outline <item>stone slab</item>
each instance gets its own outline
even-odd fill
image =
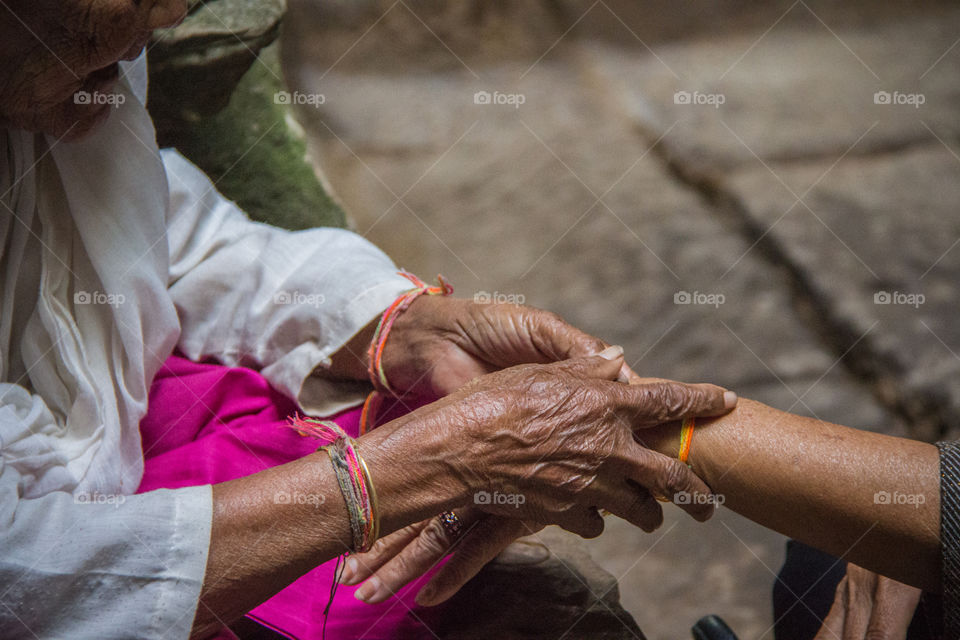
[[[876,377],[889,402],[900,406],[912,419],[915,435],[929,439],[956,432],[960,417],[960,327],[955,313],[960,303],[960,218],[956,215],[960,196],[960,156],[943,141],[888,154],[830,162],[824,161],[750,168],[733,174],[728,181],[733,192],[744,202],[748,212],[797,271],[829,314],[827,319],[848,349],[856,343],[854,357]],[[808,191],[798,205],[796,197]]]
[[[805,13],[807,25],[797,25],[785,20],[764,31],[663,43],[648,49],[637,46],[627,49],[599,39],[583,42],[583,65],[599,76],[622,110],[656,136],[670,130],[671,152],[702,171],[719,172],[732,165],[815,156],[838,156],[848,151],[856,155],[895,150],[914,144],[936,140],[932,131],[945,138],[960,133],[960,105],[956,80],[960,67],[960,48],[957,44],[960,8],[935,5],[898,20],[867,28],[835,28],[814,18],[801,2],[790,11]],[[877,92],[889,94],[891,104],[874,103]]]

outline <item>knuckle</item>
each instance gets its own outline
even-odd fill
[[[690,471],[687,467],[678,461],[673,459],[667,459],[661,476],[664,488],[669,495],[685,489],[688,485],[689,475]]]
[[[556,328],[565,327],[567,324],[563,317],[559,314],[553,311],[540,309],[535,309],[535,311],[539,316],[541,321],[544,325],[550,326]],[[524,307],[530,309],[534,309],[531,307]]]
[[[708,386],[698,386],[693,388],[691,395],[691,410],[698,411],[706,411],[712,409],[716,404],[718,393],[718,389]]]
[[[640,414],[649,421],[658,423],[669,421],[681,410],[684,399],[683,395],[678,389],[676,383],[662,382],[643,385],[639,400]]]
[[[441,555],[447,552],[452,544],[445,529],[440,521],[436,519],[432,519],[425,527],[418,539],[419,546],[432,555]]]
[[[389,536],[384,538],[380,538],[375,541],[368,552],[364,554],[356,554],[366,556],[364,557],[375,558],[381,556],[387,551],[388,541]]]
[[[412,557],[406,553],[400,553],[386,566],[377,572],[384,584],[390,586],[398,576],[411,576],[416,574],[417,566]]]
[[[686,387],[678,383],[664,383],[662,386],[662,402],[667,414],[664,418],[669,418],[679,416],[688,409],[690,401],[690,396]]]

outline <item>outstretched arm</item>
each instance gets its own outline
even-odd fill
[[[789,414],[750,400],[741,400],[734,411],[722,417],[697,421],[688,462],[726,506],[756,522],[896,580],[934,592],[941,590],[939,532],[940,512],[939,457],[937,448],[930,444],[863,431]],[[638,433],[642,443],[664,454],[678,455],[680,426],[673,423]]]
[[[721,417],[697,420],[688,462],[715,494],[687,494],[673,499],[688,509],[694,501],[720,502],[757,522],[892,578],[932,591],[940,591],[939,520],[939,465],[937,448],[929,444],[870,433],[785,413],[750,400],[740,400],[735,411]],[[469,509],[459,512],[469,527],[480,522],[469,535],[457,540],[441,528],[425,523],[389,538],[348,565],[345,580],[349,585],[371,578],[362,592],[376,602],[425,571],[450,552],[454,556],[416,597],[421,605],[435,605],[452,596],[492,558],[517,537],[539,529],[539,524],[482,516]],[[655,451],[676,458],[680,442],[680,423],[673,422],[646,429],[634,429],[635,438]]]

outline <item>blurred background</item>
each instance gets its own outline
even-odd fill
[[[425,280],[442,272],[461,295],[483,301],[520,302],[553,310],[583,329],[625,348],[628,362],[643,375],[718,383],[781,409],[851,426],[930,440],[956,436],[960,417],[960,293],[960,8],[953,2],[897,2],[637,0],[289,0],[280,42],[285,94],[317,170],[347,224]],[[618,579],[621,601],[650,639],[678,639],[703,614],[719,613],[742,638],[772,638],[771,592],[786,541],[722,508],[710,523],[697,524],[669,505],[662,528],[649,535],[610,517],[605,535],[584,545],[595,561]],[[255,132],[226,174],[273,128]],[[258,173],[232,171],[248,182]]]

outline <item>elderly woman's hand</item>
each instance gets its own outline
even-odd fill
[[[722,388],[707,384],[689,385],[668,381],[629,385],[615,382],[623,365],[622,349],[613,346],[600,355],[545,365],[521,365],[480,377],[455,392],[412,413],[397,423],[416,423],[418,434],[436,433],[442,440],[452,481],[483,511],[537,522],[555,523],[584,536],[598,536],[604,524],[596,509],[603,508],[650,532],[662,523],[662,511],[654,496],[671,498],[678,492],[709,494],[709,488],[682,463],[641,446],[634,439],[632,431],[688,416],[711,416],[727,412],[735,401]],[[714,506],[698,501],[681,507],[702,521],[711,516]]]
[[[398,318],[387,341],[383,359],[384,369],[392,388],[403,396],[430,401],[452,392],[478,376],[520,364],[553,362],[598,353],[609,345],[573,327],[554,313],[521,305],[476,302],[458,298],[421,296]],[[622,379],[626,380],[631,371],[624,364]]]
[[[709,385],[688,385],[667,381],[626,385],[609,381],[619,373],[620,349],[613,347],[602,356],[582,358],[556,364],[520,366],[478,379],[436,405],[446,406],[437,413],[465,435],[466,453],[457,457],[466,471],[462,481],[475,492],[472,506],[457,510],[463,527],[456,535],[435,518],[406,527],[379,541],[369,553],[351,557],[342,580],[349,585],[368,580],[358,591],[359,598],[372,603],[383,601],[452,552],[453,556],[416,597],[421,605],[435,605],[447,599],[513,540],[540,530],[549,521],[588,537],[600,534],[604,525],[595,508],[602,507],[649,531],[661,524],[662,512],[653,496],[671,496],[680,491],[708,493],[709,489],[681,463],[635,444],[633,430],[689,415],[714,415],[730,409],[722,389]],[[708,518],[713,508],[709,504],[682,505],[698,519]],[[466,421],[449,412],[454,408]]]
[[[441,562],[448,555],[452,556],[417,593],[416,602],[423,606],[433,606],[442,603],[451,597],[504,549],[519,537],[538,533],[544,525],[532,522],[487,514],[472,506],[455,511],[461,523],[461,533],[454,534],[444,526],[438,518],[432,518],[401,529],[377,541],[368,553],[354,555],[347,559],[341,579],[342,584],[352,585],[367,581],[357,591],[358,598],[371,604],[382,602]]]

